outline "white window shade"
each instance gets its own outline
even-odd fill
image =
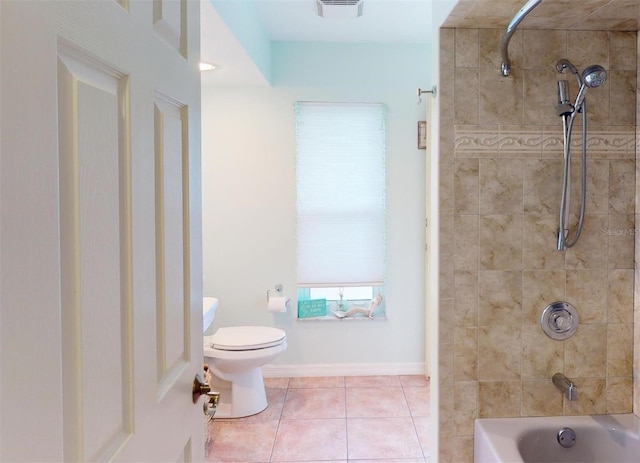
[[[341,286],[382,284],[384,280],[385,257],[385,110],[381,104],[319,103],[304,102],[296,104],[297,180],[297,263],[298,285],[303,286]]]

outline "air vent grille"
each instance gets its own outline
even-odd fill
[[[317,0],[317,11],[319,16],[324,18],[353,19],[362,16],[364,0]]]

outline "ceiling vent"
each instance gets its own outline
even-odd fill
[[[363,10],[363,4],[364,0],[316,0],[318,15],[321,17],[329,19],[354,19],[362,16]]]

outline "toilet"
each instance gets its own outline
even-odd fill
[[[279,356],[287,347],[285,331],[277,328],[261,326],[220,327],[213,335],[203,337],[204,361],[212,375],[211,384],[212,389],[220,394],[215,418],[239,418],[253,415],[262,411],[268,406],[261,367]]]

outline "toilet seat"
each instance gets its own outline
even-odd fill
[[[208,347],[219,350],[230,351],[243,351],[264,349],[282,344],[286,336],[284,331],[276,328],[260,326],[239,326],[235,327],[226,327],[220,328],[211,336],[207,336],[205,344]]]

